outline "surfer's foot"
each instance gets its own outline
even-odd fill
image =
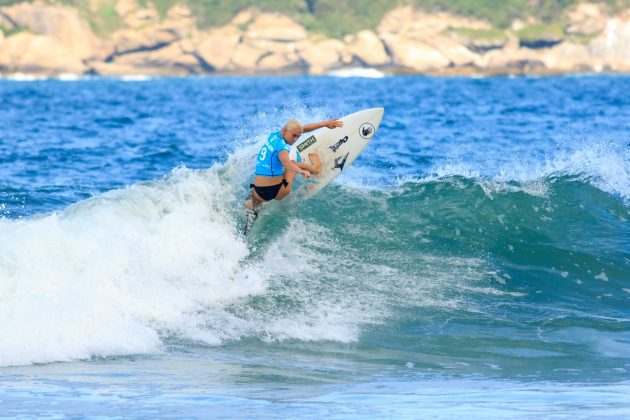
[[[247,222],[251,223],[252,222],[256,220],[259,214],[260,213],[256,210],[247,210],[246,214]]]
[[[315,174],[319,173],[321,166],[321,164],[320,159],[317,154],[313,153],[309,154],[310,159],[312,164],[311,165],[312,167],[311,172],[315,173]]]

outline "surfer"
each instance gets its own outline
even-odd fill
[[[257,157],[255,178],[254,183],[249,185],[252,190],[251,197],[246,203],[247,209],[254,210],[264,202],[275,199],[280,201],[287,196],[291,191],[296,172],[308,179],[312,173],[318,174],[320,167],[319,157],[314,153],[309,155],[312,164],[292,161],[289,157],[290,146],[298,140],[301,134],[325,127],[332,129],[343,126],[343,122],[335,119],[325,121],[303,125],[298,120],[288,121],[281,130],[270,134],[266,142],[262,147]]]

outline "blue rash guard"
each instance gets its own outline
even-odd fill
[[[289,153],[290,147],[283,138],[280,132],[278,131],[270,134],[266,142],[261,149],[257,157],[256,170],[256,175],[265,176],[281,176],[284,172],[284,168],[279,158],[279,153],[285,149]]]

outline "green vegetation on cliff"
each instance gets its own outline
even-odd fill
[[[98,8],[93,8],[92,12],[87,8],[88,4],[84,3],[80,6],[85,6],[80,8],[82,14],[88,21],[97,35],[102,36],[106,36],[123,25],[122,20],[116,11],[115,6],[115,0],[110,0],[99,3]]]
[[[7,28],[2,25],[0,25],[0,32],[2,32],[3,33],[5,37],[9,37],[15,34],[23,31],[23,29],[21,28]]]
[[[498,40],[502,41],[507,38],[506,31],[499,29],[495,28],[489,29],[483,29],[461,28],[455,27],[457,28],[450,28],[444,31],[446,32],[450,32],[469,38],[473,39],[490,40]]]
[[[554,22],[556,23],[531,25],[515,32],[519,38],[519,39],[528,41],[533,40],[547,38],[555,39],[559,39],[563,38],[564,34],[563,29],[563,25],[558,22]]]
[[[375,29],[386,12],[399,5],[408,4],[427,11],[448,11],[456,14],[489,20],[497,28],[508,28],[514,19],[525,19],[533,17],[542,22],[542,27],[531,30],[548,30],[560,20],[565,9],[581,1],[579,0],[338,0],[137,0],[142,6],[152,2],[160,15],[164,17],[168,9],[178,3],[187,4],[192,10],[200,27],[205,28],[225,24],[242,9],[251,8],[263,11],[284,13],[294,18],[310,31],[323,33],[328,36],[340,38],[347,34],[355,33],[362,29]],[[121,22],[114,8],[116,0],[57,0],[57,2],[77,6],[90,22],[97,32],[103,35],[120,26]],[[612,10],[630,6],[630,0],[599,0]],[[0,0],[0,6],[17,3],[24,0]],[[53,4],[56,0],[47,0]]]
[[[329,36],[338,37],[364,29],[374,29],[378,24],[385,13],[395,7],[404,4],[410,4],[420,9],[431,11],[448,11],[462,15],[485,19],[500,28],[507,28],[514,19],[533,16],[545,22],[555,21],[567,7],[576,4],[578,0],[369,0],[266,0],[262,1],[242,0],[184,0],[194,11],[200,26],[204,27],[224,24],[241,9],[252,7],[264,11],[282,12],[292,16],[310,30],[324,33]],[[163,4],[175,3],[175,0],[155,0]]]

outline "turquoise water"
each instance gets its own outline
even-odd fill
[[[34,417],[237,417],[314,416],[419,417],[616,417],[630,411],[630,125],[630,78],[618,76],[531,78],[433,78],[400,76],[380,79],[308,78],[203,78],[132,81],[105,79],[23,82],[0,80],[0,210],[0,404],[3,416]],[[253,170],[255,156],[266,136],[292,117],[311,122],[378,106],[386,108],[381,127],[362,156],[322,193],[307,201],[290,199],[268,205],[246,239],[242,234],[242,205]]]

